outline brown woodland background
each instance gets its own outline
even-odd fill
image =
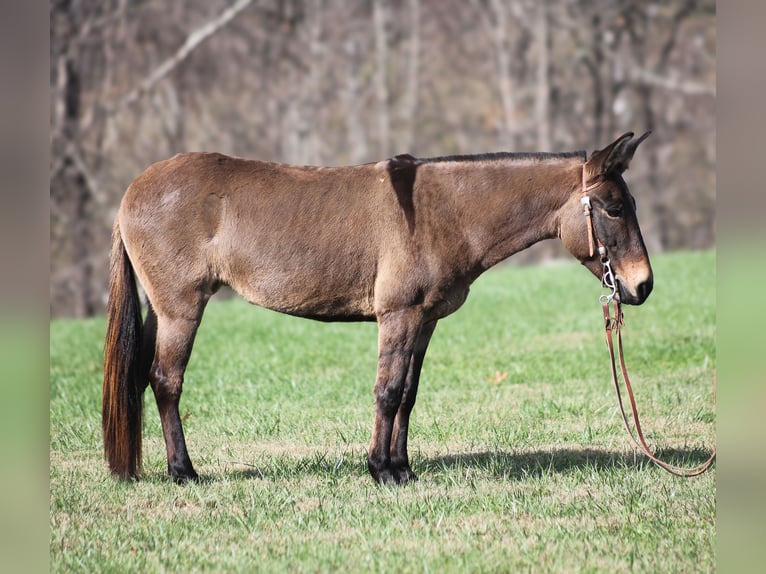
[[[407,152],[422,156],[493,151],[594,151],[625,131],[653,130],[625,177],[638,201],[639,217],[650,254],[668,250],[709,248],[715,244],[715,167],[716,33],[714,0],[187,0],[51,0],[50,314],[88,316],[104,311],[111,225],[125,187],[149,164],[182,151],[203,150],[298,164],[357,164]],[[513,257],[512,261],[533,262],[563,254],[557,244],[547,242]]]

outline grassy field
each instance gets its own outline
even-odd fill
[[[247,572],[711,572],[715,570],[715,469],[696,479],[673,478],[635,452],[621,425],[610,380],[596,280],[575,263],[528,268],[508,267],[488,272],[477,281],[463,309],[439,323],[427,356],[410,433],[410,456],[421,481],[404,487],[378,487],[366,473],[366,452],[373,415],[372,387],[376,363],[376,327],[371,324],[323,324],[279,315],[233,300],[210,303],[187,372],[181,408],[191,456],[202,481],[178,487],[165,476],[164,447],[152,392],[146,395],[144,481],[119,484],[107,475],[100,440],[100,397],[104,319],[53,321],[50,334],[50,558],[52,572],[189,571]],[[716,440],[712,390],[716,362],[715,253],[666,254],[654,258],[655,291],[643,307],[626,309],[625,352],[649,441],[672,463],[701,463]]]

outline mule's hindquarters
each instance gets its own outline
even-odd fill
[[[167,452],[168,472],[177,483],[198,477],[188,456],[178,408],[184,373],[206,298],[198,298],[196,318],[169,317],[167,313],[157,312],[149,299],[145,323],[141,318],[141,307],[137,289],[136,272],[126,250],[118,220],[113,228],[109,298],[107,308],[108,321],[107,326],[102,403],[102,426],[105,455],[112,474],[124,479],[134,479],[139,477],[142,451],[142,407],[144,390],[150,383],[158,406]]]
[[[105,456],[112,473],[124,479],[136,478],[140,470],[142,449],[142,397],[146,384],[148,370],[141,360],[141,353],[143,329],[140,304],[133,269],[123,243],[119,227],[116,223],[113,229],[110,269],[109,296],[107,307],[107,327],[104,352],[105,358],[102,397],[102,427]]]

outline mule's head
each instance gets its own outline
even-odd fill
[[[637,147],[651,132],[646,133],[634,140],[632,132],[628,132],[602,150],[596,150],[584,165],[582,180],[590,199],[593,230],[596,239],[602,243],[610,260],[620,301],[627,304],[640,305],[646,300],[653,288],[653,273],[637,219],[635,202],[622,177],[623,172],[627,169]],[[588,237],[589,232],[578,195],[577,200],[569,202],[561,221],[560,236],[568,250],[599,278],[603,276],[603,268],[598,250],[590,254]]]

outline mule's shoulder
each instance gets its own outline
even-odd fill
[[[415,223],[415,210],[413,197],[414,189],[414,184],[418,167],[422,162],[417,158],[409,154],[401,154],[391,158],[386,161],[386,168],[389,174],[390,180],[396,195],[397,200],[404,213],[410,234],[414,231]]]

